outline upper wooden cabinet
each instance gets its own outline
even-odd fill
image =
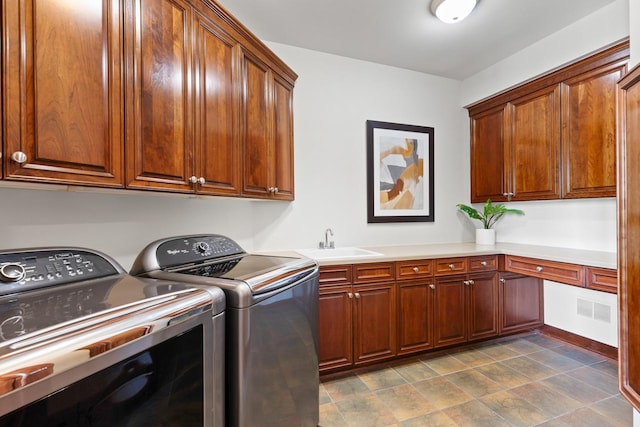
[[[3,0],[3,35],[4,131],[3,167],[6,179],[179,192],[292,200],[293,196],[293,128],[292,95],[297,75],[219,5],[211,0],[90,0],[74,8],[59,0]]]
[[[589,72],[567,81],[562,84],[563,111],[562,109],[563,131],[562,139],[563,143],[564,175],[563,198],[592,197],[616,197],[616,141],[617,129],[616,112],[620,89],[617,84],[627,68],[624,62],[618,62]]]
[[[132,112],[128,128],[128,187],[230,195],[240,194],[240,181],[236,78],[233,70],[238,43],[209,17],[199,12],[184,0],[138,0],[130,19],[133,48],[132,68],[136,73],[129,86],[129,105]]]
[[[293,163],[292,102],[293,84],[279,76],[257,57],[243,50],[242,52],[243,92],[242,114],[244,151],[244,178],[243,193],[250,196],[292,200],[294,195],[293,182]]]
[[[122,44],[123,30],[121,24],[122,2],[117,0],[96,0],[70,3],[62,0],[3,0],[2,67],[3,93],[3,149],[4,179],[14,180],[115,187],[123,187],[123,104]]]
[[[471,123],[471,202],[484,202],[489,198],[496,201],[594,197],[614,197],[616,193],[615,183],[616,157],[615,143],[616,127],[616,103],[619,96],[617,81],[625,72],[629,55],[628,40],[565,67],[468,107]]]

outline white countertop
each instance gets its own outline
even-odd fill
[[[366,263],[403,260],[441,258],[498,254],[512,255],[605,268],[617,269],[617,253],[609,252],[553,247],[508,243],[497,243],[493,246],[484,246],[473,243],[445,243],[443,244],[407,245],[391,246],[360,246],[364,249],[380,253],[381,256],[369,257],[358,257],[323,259],[317,260],[320,265],[335,265],[357,263]],[[273,255],[302,256],[293,250],[291,251],[268,252]]]

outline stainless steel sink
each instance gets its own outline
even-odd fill
[[[311,249],[302,249],[296,250],[296,252],[306,257],[317,260],[341,259],[348,258],[362,258],[383,256],[383,254],[376,252],[356,247],[336,247],[338,248],[322,249],[315,248]]]

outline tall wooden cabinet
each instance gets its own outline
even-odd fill
[[[469,111],[471,127],[471,202],[484,202],[489,198],[495,201],[598,197],[616,197],[615,181],[616,159],[615,153],[616,117],[616,103],[619,96],[617,81],[625,72],[628,58],[628,40],[546,75],[467,107]]]
[[[2,158],[5,179],[13,180],[115,187],[124,186],[123,84],[122,61],[123,53],[122,2],[118,0],[95,0],[71,4],[61,0],[4,0],[2,4],[3,24],[2,32],[3,130],[4,148]]]
[[[638,166],[640,162],[640,67],[636,67],[619,82],[623,92],[619,109],[622,128],[618,142],[618,234],[619,320],[619,383],[621,392],[636,409],[640,411],[640,220],[640,170]]]

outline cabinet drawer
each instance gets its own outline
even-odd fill
[[[490,256],[484,256],[470,257],[468,260],[468,266],[469,272],[493,271],[497,270],[498,262],[498,255],[492,255]]]
[[[351,284],[352,278],[352,265],[334,265],[332,266],[321,266],[319,270],[319,283],[320,287],[337,285],[344,284]]]
[[[354,270],[354,283],[363,283],[387,281],[395,279],[395,274],[394,263],[388,262],[390,263],[378,263],[356,264],[353,266]]]
[[[582,287],[585,287],[584,272],[584,267],[580,265],[530,258],[513,256],[506,255],[505,260],[505,266],[506,270],[531,276]]]
[[[618,286],[617,279],[617,270],[592,267],[586,267],[586,273],[587,281],[586,288],[612,293],[617,293]]]
[[[465,273],[467,272],[468,261],[466,257],[461,257],[459,258],[447,258],[439,259],[435,260],[435,275],[445,275]]]
[[[433,276],[433,267],[434,263],[433,260],[412,260],[410,261],[400,261],[396,263],[396,274],[397,280],[401,280],[430,277]]]

